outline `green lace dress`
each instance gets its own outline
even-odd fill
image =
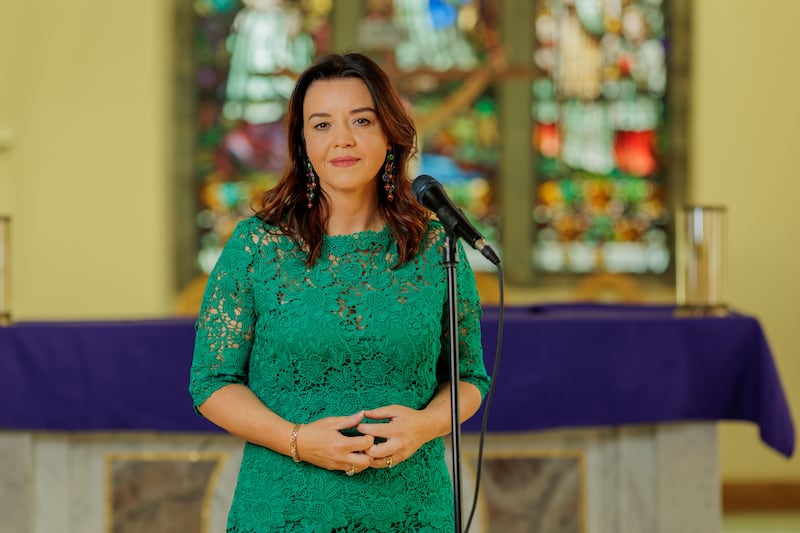
[[[307,269],[303,255],[291,241],[253,217],[239,223],[210,276],[197,326],[194,360],[191,368],[190,391],[197,407],[216,390],[229,383],[246,383],[269,408],[290,422],[309,423],[321,417],[350,415],[361,410],[396,404],[422,409],[449,375],[449,348],[446,306],[446,270],[440,262],[445,232],[439,222],[431,221],[420,254],[396,270],[396,246],[388,228],[342,236],[326,237],[319,262]],[[453,531],[453,494],[441,438],[424,444],[413,456],[390,469],[369,469],[349,478],[343,471],[328,471],[247,442],[228,521],[228,533],[262,533],[278,531],[328,532],[414,532]],[[460,244],[457,274],[461,379],[477,386],[484,395],[490,383],[483,363],[480,333],[481,311],[473,274]]]

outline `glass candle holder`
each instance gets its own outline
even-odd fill
[[[6,216],[0,216],[0,325],[11,323],[10,298],[10,218]]]
[[[727,244],[726,209],[720,206],[689,205],[684,208],[678,221],[676,294],[678,306],[677,311],[679,315],[699,316],[727,314],[728,305],[726,290],[726,248]]]

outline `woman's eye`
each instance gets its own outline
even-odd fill
[[[356,124],[362,126],[368,125],[371,123],[370,119],[361,117],[363,118],[357,118],[355,121]]]
[[[326,122],[321,122],[314,125],[313,128],[317,130],[323,130],[328,128],[329,126],[330,125]]]

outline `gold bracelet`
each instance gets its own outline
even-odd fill
[[[302,462],[297,453],[297,442],[298,432],[301,425],[302,424],[296,423],[292,430],[290,442],[290,452],[292,459],[296,464]]]

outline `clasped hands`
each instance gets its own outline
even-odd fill
[[[433,436],[427,430],[426,416],[423,412],[399,405],[392,405],[341,417],[326,417],[302,426],[299,432],[297,441],[298,455],[304,461],[329,470],[340,470],[352,475],[368,468],[390,468],[408,458]],[[365,423],[365,419],[384,421]]]

